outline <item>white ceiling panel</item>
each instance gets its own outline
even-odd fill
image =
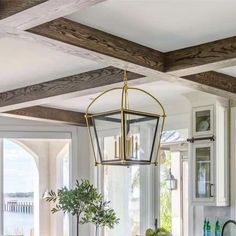
[[[185,104],[187,100],[183,95],[189,93],[195,90],[185,87],[181,85],[175,84],[165,81],[158,81],[154,82],[137,86],[135,87],[143,89],[149,92],[160,100],[162,104],[167,104],[167,105],[171,104],[173,110],[173,105],[174,103],[179,110],[184,109],[183,103]],[[46,105],[47,106],[61,109],[85,112],[89,104],[95,97],[100,94],[91,94],[89,95],[57,101]],[[118,101],[120,101],[120,94],[114,92],[109,94],[106,99],[99,103],[97,108],[98,110],[103,109],[110,109]],[[140,96],[135,96],[135,102],[140,106],[149,106],[148,102]],[[179,106],[176,104],[181,104]]]
[[[53,50],[35,43],[32,43],[17,39],[9,38],[0,38],[0,91],[4,91],[9,90],[16,88],[34,84],[59,78],[80,73],[87,71],[101,68],[106,66],[95,62],[61,52]]]
[[[234,67],[229,67],[216,70],[217,72],[229,75],[235,77],[236,80],[236,66],[232,66]]]
[[[141,44],[163,51],[169,51],[220,39],[236,35],[236,16],[235,12],[236,6],[236,1],[230,0],[187,0],[183,1],[179,0],[109,0],[102,3],[98,4],[83,11],[75,13],[67,18],[82,23]]]

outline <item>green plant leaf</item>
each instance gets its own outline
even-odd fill
[[[96,227],[104,226],[108,226],[109,228],[113,228],[115,224],[116,224],[120,221],[116,216],[115,211],[108,206],[110,202],[104,201],[103,196],[99,194],[96,188],[87,180],[82,180],[80,183],[77,179],[76,181],[74,189],[69,189],[65,187],[58,189],[57,193],[52,190],[49,193],[49,197],[46,198],[46,201],[51,202],[55,205],[54,206],[51,211],[54,213],[61,211],[78,217],[78,223],[83,224],[90,222],[96,225]]]

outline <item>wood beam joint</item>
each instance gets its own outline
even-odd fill
[[[211,71],[220,68],[230,66],[233,60],[234,65],[236,61],[236,37],[232,37],[223,39],[191,47],[181,49],[169,52],[165,54],[165,71],[175,75],[181,76],[191,74],[197,73],[202,70],[205,71]]]
[[[81,24],[64,18],[60,18],[50,22],[37,26],[28,30],[29,32],[49,38],[91,51],[91,54],[95,52],[102,56],[103,55],[118,59],[126,63],[132,63],[141,66],[159,71],[164,71],[164,54],[158,51],[138,44],[116,36],[107,33]],[[124,66],[125,69],[125,63]]]
[[[193,75],[189,75],[184,77],[181,77],[186,80],[198,83],[198,84],[210,86],[210,87],[219,89],[224,91],[229,92],[233,94],[236,94],[236,78],[231,76],[213,71],[209,71],[211,72],[206,72]]]

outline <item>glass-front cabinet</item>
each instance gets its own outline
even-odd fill
[[[191,188],[192,202],[193,205],[220,206],[229,206],[229,150],[228,143],[229,145],[228,134],[228,107],[227,102],[223,103],[216,101],[215,104],[211,104],[204,106],[200,106],[192,108],[192,134],[190,139],[187,139],[190,143],[191,156],[190,161],[190,175],[192,179],[190,187]]]
[[[194,178],[195,182],[194,187],[194,201],[199,203],[206,202],[214,202],[214,170],[213,149],[213,143],[208,142],[210,143],[197,143],[193,145],[194,168]]]
[[[204,107],[199,107],[193,108],[193,136],[201,136],[212,135],[214,132],[214,107],[212,106],[202,106]]]

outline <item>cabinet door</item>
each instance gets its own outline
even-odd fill
[[[204,136],[209,135],[213,135],[214,131],[214,127],[213,110],[213,105],[211,106],[205,106],[201,107],[193,108],[193,136],[200,136],[198,135]]]
[[[193,177],[194,189],[193,194],[194,194],[193,198],[194,202],[199,203],[213,203],[215,199],[214,195],[214,171],[213,150],[213,143],[199,143],[197,144],[193,144],[193,173],[194,173]]]

